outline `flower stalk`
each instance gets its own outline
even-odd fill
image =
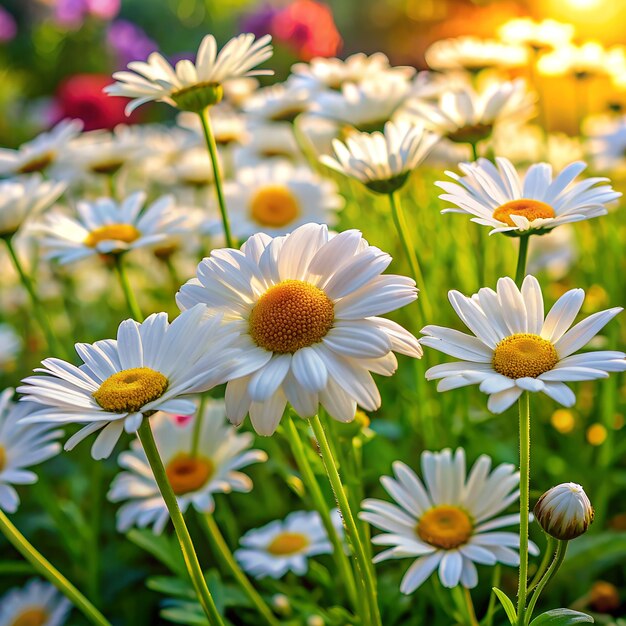
[[[134,292],[130,284],[127,273],[125,264],[123,258],[123,254],[116,254],[114,257],[114,267],[130,313],[134,319],[140,322],[143,320],[143,316]]]
[[[529,392],[524,391],[519,399],[519,436],[520,458],[520,544],[519,551],[520,557],[517,606],[518,626],[525,626],[525,617],[527,592],[528,560],[529,528],[529,500],[530,478],[530,403]]]

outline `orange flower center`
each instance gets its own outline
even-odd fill
[[[109,224],[95,229],[89,233],[83,243],[89,247],[94,248],[100,243],[104,241],[122,241],[126,243],[131,243],[138,239],[141,235],[138,229],[130,224]]]
[[[283,532],[275,537],[269,545],[268,544],[267,551],[271,554],[277,556],[291,555],[303,551],[309,544],[309,540],[307,536],[301,533],[287,532]]]
[[[49,616],[47,612],[40,608],[30,608],[18,615],[16,619],[11,624],[11,626],[42,626],[48,622]]]
[[[551,218],[555,217],[555,211],[551,206],[541,201],[529,199],[520,199],[507,202],[494,210],[493,214],[493,218],[510,226],[517,226],[511,218],[512,215],[525,217],[531,222],[536,219],[541,218]]]
[[[18,169],[18,173],[23,174],[28,174],[41,171],[48,167],[54,159],[55,154],[48,152],[37,156],[26,162]]]
[[[3,446],[0,446],[0,472],[2,472],[6,465],[6,454],[5,450]]]
[[[209,459],[205,457],[193,457],[185,453],[181,453],[173,458],[166,466],[166,473],[173,490],[176,495],[181,495],[196,491],[205,485],[213,475],[215,470],[214,463]]]
[[[298,350],[320,342],[332,327],[334,319],[334,304],[322,290],[307,282],[298,280],[286,280],[269,288],[259,299],[252,310],[249,319],[249,333],[257,345],[271,352],[284,353],[294,353]]]
[[[262,188],[254,194],[250,202],[250,213],[253,220],[260,225],[268,227],[282,227],[294,221],[300,211],[299,205],[295,196],[287,187],[279,185],[269,185]]]
[[[499,373],[513,379],[528,377],[535,378],[541,374],[550,370],[558,363],[559,359],[556,349],[551,342],[535,334],[523,333],[518,333],[505,338],[495,347],[492,359],[493,368]]]
[[[118,413],[133,413],[138,411],[146,404],[161,397],[168,387],[168,380],[163,374],[148,367],[140,367],[123,370],[112,375],[103,382],[93,396],[98,404],[107,411]]]
[[[459,507],[446,505],[441,505],[432,508],[422,515],[416,527],[416,532],[420,539],[433,546],[447,550],[455,548],[466,543],[472,535],[473,525],[469,515]]]

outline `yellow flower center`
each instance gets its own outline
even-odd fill
[[[251,199],[249,207],[251,216],[254,221],[262,226],[271,227],[282,227],[292,222],[298,215],[300,211],[297,199],[287,187],[279,185],[268,185],[257,191]]]
[[[303,551],[309,544],[309,540],[307,536],[301,533],[287,532],[283,532],[275,537],[269,545],[268,544],[267,551],[271,554],[277,556],[291,555]]]
[[[130,224],[109,224],[95,229],[89,233],[83,243],[89,247],[94,248],[100,243],[104,241],[122,241],[126,243],[132,243],[141,236],[139,230]]]
[[[50,165],[54,159],[54,154],[50,152],[50,153],[41,154],[26,162],[18,169],[18,174],[28,174],[41,171]]]
[[[90,166],[91,172],[98,174],[113,174],[119,170],[125,163],[124,159],[118,159],[112,158],[112,159],[95,163]]]
[[[492,363],[495,370],[499,373],[513,379],[528,377],[536,378],[541,374],[550,370],[558,363],[559,359],[556,349],[551,342],[535,334],[519,333],[507,337],[498,343],[493,354]]]
[[[432,508],[422,515],[416,527],[416,532],[420,539],[433,546],[444,549],[453,549],[466,543],[472,535],[473,525],[469,515],[459,507],[446,505],[441,505]]]
[[[472,143],[474,144],[489,137],[493,129],[491,124],[480,124],[466,125],[448,133],[447,138],[456,143]]]
[[[1,473],[4,469],[6,465],[6,454],[5,450],[3,446],[0,446],[0,471]]]
[[[294,353],[298,350],[321,341],[331,328],[334,320],[334,304],[322,290],[307,282],[298,280],[286,280],[269,288],[259,299],[252,310],[249,319],[249,333],[257,345],[269,351],[280,353]]]
[[[163,374],[148,367],[140,367],[123,370],[112,375],[103,382],[93,396],[98,404],[107,411],[118,413],[130,413],[137,412],[145,405],[161,397],[168,387],[168,380]]]
[[[516,226],[511,217],[512,215],[525,217],[530,221],[540,218],[551,218],[555,217],[555,211],[551,206],[541,201],[530,199],[520,199],[507,202],[494,210],[493,214],[493,218],[510,226]]]
[[[210,479],[213,475],[215,470],[214,463],[209,459],[205,457],[193,457],[185,453],[181,453],[173,458],[166,466],[166,473],[173,490],[176,495],[181,495],[195,491],[204,486]]]
[[[49,616],[47,612],[40,608],[30,608],[19,614],[13,622],[11,622],[11,626],[42,626],[48,622]]]

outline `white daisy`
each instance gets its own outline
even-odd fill
[[[566,224],[557,229],[554,229],[539,237],[532,237],[529,242],[527,267],[528,273],[533,274],[544,272],[554,282],[566,277],[579,257],[574,228],[572,225]]]
[[[498,34],[506,43],[523,44],[538,50],[557,48],[570,42],[574,36],[575,30],[574,25],[559,22],[552,19],[545,19],[538,22],[529,17],[513,18],[498,28]]]
[[[61,212],[50,213],[38,224],[33,226],[33,232],[40,234],[40,244],[47,250],[47,259],[56,259],[62,265],[100,254],[118,254],[139,248],[165,242],[177,234],[188,232],[190,228],[189,220],[184,212],[176,210],[174,197],[165,195],[143,209],[146,196],[145,192],[137,192],[130,195],[119,204],[109,198],[100,198],[94,201],[77,203],[77,217],[69,217]]]
[[[618,169],[623,169],[626,165],[626,115],[616,119],[605,120],[591,124],[592,130],[589,134],[590,146],[594,164],[597,169],[604,171]]]
[[[398,365],[393,350],[414,357],[421,357],[421,349],[416,339],[398,324],[378,316],[413,302],[417,296],[414,280],[402,276],[381,275],[391,262],[391,257],[366,242],[359,231],[350,230],[331,237],[325,225],[305,224],[284,237],[271,238],[263,234],[254,235],[238,250],[215,250],[199,264],[197,276],[182,287],[176,298],[181,310],[202,302],[212,314],[222,313],[239,330],[244,346],[243,360],[250,363],[250,375],[229,380],[226,390],[227,415],[233,423],[240,424],[248,412],[258,434],[270,435],[276,430],[288,400],[301,417],[311,417],[317,413],[319,404],[323,405],[332,417],[341,421],[352,421],[357,403],[370,412],[380,407],[381,397],[370,372],[391,376]]]
[[[151,418],[155,440],[165,467],[168,478],[183,513],[191,506],[202,512],[212,512],[215,506],[213,493],[250,492],[253,486],[251,479],[239,470],[251,464],[267,460],[267,454],[260,450],[250,450],[253,440],[252,433],[239,433],[231,426],[226,424],[224,401],[209,400],[204,410],[197,455],[191,455],[196,416],[179,423],[171,416],[161,413]],[[117,463],[125,470],[115,477],[107,498],[113,502],[127,501],[118,511],[117,524],[119,532],[125,532],[133,526],[144,527],[152,525],[155,533],[160,534],[169,520],[169,514],[140,443],[134,440],[131,451],[121,453]]]
[[[234,554],[244,571],[258,579],[266,577],[280,578],[290,571],[301,576],[308,571],[308,558],[316,555],[332,553],[333,548],[318,512],[295,511],[291,513],[283,520],[276,520],[260,528],[249,531],[240,538],[240,547]]]
[[[66,623],[71,607],[70,601],[61,595],[52,584],[35,579],[31,579],[23,588],[16,587],[10,590],[0,598],[0,626],[62,626]]]
[[[311,91],[302,85],[298,86],[293,80],[289,79],[284,83],[276,84],[260,89],[250,96],[242,108],[253,125],[275,122],[293,122],[296,117],[310,108],[311,100]]]
[[[150,101],[161,101],[184,110],[200,111],[220,101],[222,96],[222,83],[229,80],[248,76],[273,74],[273,70],[259,70],[254,68],[272,56],[271,37],[267,35],[255,41],[254,35],[248,33],[240,35],[232,39],[218,52],[215,38],[211,35],[205,36],[199,47],[195,64],[187,59],[179,61],[174,67],[160,54],[155,52],[149,55],[147,62],[133,61],[128,66],[129,71],[116,72],[112,76],[117,82],[105,88],[106,94],[133,98],[126,108],[127,115],[138,107]]]
[[[34,174],[27,177],[21,177],[8,180],[0,181],[0,236],[12,236],[30,216],[46,210],[62,195],[66,188],[64,183],[48,181],[44,181],[40,174]]]
[[[237,336],[236,330],[227,325],[222,325],[220,317],[206,319],[204,307],[193,307],[168,324],[167,313],[152,314],[141,324],[131,319],[120,323],[116,340],[104,340],[91,344],[76,344],[76,350],[84,364],[78,367],[56,358],[44,359],[42,368],[34,370],[44,375],[27,377],[18,390],[25,398],[44,406],[23,421],[30,423],[77,423],[88,424],[67,441],[65,448],[70,449],[91,434],[101,430],[92,448],[92,456],[97,459],[108,457],[123,431],[131,433],[138,429],[144,418],[159,410],[173,413],[192,414],[196,405],[182,396],[207,390],[226,379],[232,373],[251,369],[246,366],[238,367],[236,360],[237,350],[233,345]]]
[[[9,324],[0,323],[0,372],[5,371],[12,368],[16,359],[20,352],[22,346],[22,342],[20,337],[13,328]]]
[[[32,484],[37,482],[37,475],[26,468],[36,465],[58,454],[62,448],[57,441],[63,434],[62,430],[53,430],[54,425],[46,424],[24,425],[19,421],[40,407],[32,403],[16,403],[12,400],[14,391],[11,387],[0,393],[0,509],[12,513],[16,511],[20,502],[19,497],[12,485]]]
[[[304,162],[303,154],[297,142],[291,125],[282,123],[274,123],[260,126],[254,126],[243,144],[235,149],[233,159],[236,171],[243,168],[260,165],[272,161],[283,160],[295,164]]]
[[[480,390],[489,395],[488,408],[495,413],[501,413],[513,404],[523,391],[542,392],[565,406],[573,406],[576,396],[564,382],[607,378],[609,372],[626,371],[625,353],[613,351],[602,351],[573,354],[591,340],[622,308],[618,307],[596,313],[570,328],[581,308],[585,295],[583,289],[573,289],[562,295],[544,319],[544,305],[539,283],[532,275],[528,275],[519,290],[511,278],[498,279],[497,292],[485,287],[469,298],[456,291],[449,291],[449,299],[455,311],[474,336],[444,327],[429,325],[421,331],[427,336],[420,339],[421,344],[464,360],[435,366],[426,371],[427,380],[440,379],[438,390],[443,391],[474,384],[480,385]]]
[[[561,46],[553,51],[541,56],[537,63],[537,68],[542,75],[552,76],[570,75],[578,79],[610,75],[611,63],[607,51],[601,43],[593,41],[588,41],[579,46],[571,44]]]
[[[216,144],[220,149],[243,144],[249,139],[249,132],[246,127],[246,119],[244,115],[236,111],[229,105],[223,102],[213,107],[211,111],[211,121],[212,129]],[[183,111],[177,115],[177,124],[182,127],[193,131],[201,144],[205,141],[202,137],[203,131],[198,116],[192,112]]]
[[[320,161],[327,166],[347,176],[357,179],[373,191],[387,193],[401,187],[406,181],[409,175],[426,157],[439,138],[436,135],[420,126],[404,122],[396,124],[389,122],[385,124],[384,133],[377,131],[371,134],[365,133],[356,133],[348,136],[345,144],[338,140],[332,141],[336,159],[326,155],[321,156]]]
[[[519,474],[512,464],[502,464],[491,470],[492,460],[486,455],[480,456],[467,475],[465,453],[461,447],[453,454],[448,448],[436,454],[425,450],[421,456],[423,484],[411,468],[399,461],[393,463],[394,477],[381,477],[381,484],[397,504],[375,499],[367,499],[361,504],[364,510],[359,517],[385,532],[374,537],[372,544],[390,547],[374,557],[375,563],[390,559],[418,557],[406,572],[401,582],[400,591],[408,595],[415,590],[437,569],[443,587],[453,588],[460,584],[468,589],[478,585],[478,576],[475,564],[494,565],[498,563],[515,566],[519,564],[519,537],[517,533],[498,530],[519,523],[519,514],[499,515],[519,499]],[[535,544],[529,543],[531,554],[538,554]]]
[[[506,44],[496,40],[483,39],[472,36],[459,37],[439,40],[429,46],[425,53],[426,62],[434,69],[441,71],[463,69],[475,72],[490,68],[510,68],[525,65],[527,61],[527,49],[518,45]]]
[[[522,178],[508,159],[496,157],[496,164],[480,157],[475,163],[460,163],[459,168],[466,176],[461,176],[452,172],[445,173],[456,182],[436,182],[438,186],[446,192],[439,197],[453,204],[456,208],[446,208],[442,212],[464,213],[472,215],[471,221],[493,228],[492,233],[501,232],[530,234],[534,231],[545,231],[564,223],[580,221],[607,214],[606,205],[623,195],[606,183],[607,178],[589,178],[574,182],[575,178],[587,167],[582,160],[569,164],[553,179],[551,164],[541,163],[532,165]]]
[[[0,148],[0,176],[27,174],[43,171],[56,161],[59,155],[63,153],[69,142],[81,132],[84,124],[79,120],[63,120],[49,131],[41,134],[33,140],[21,145],[19,149],[15,150]]]
[[[312,222],[333,225],[337,222],[337,213],[343,206],[344,200],[338,193],[336,184],[332,181],[322,178],[305,165],[295,166],[286,162],[272,162],[239,170],[235,180],[226,182],[224,192],[230,215],[233,234],[240,240],[261,232],[274,236],[285,234],[306,223]],[[221,221],[214,224],[214,232],[221,233]]]

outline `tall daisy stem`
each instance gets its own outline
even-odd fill
[[[317,415],[310,419],[310,423],[319,446],[322,459],[346,529],[348,538],[352,546],[363,581],[369,608],[371,626],[382,626],[377,597],[376,583],[372,565],[365,552],[356,523],[349,504],[348,498],[340,478],[335,460],[319,416]]]
[[[81,611],[90,622],[97,626],[112,626],[109,622],[87,598],[44,557],[30,543],[11,522],[4,512],[0,508],[0,531],[14,547],[33,567],[36,571],[52,584],[72,602],[77,609]]]
[[[198,518],[201,525],[214,552],[221,561],[225,568],[233,577],[269,626],[279,626],[278,621],[266,603],[254,587],[248,578],[239,566],[225,540],[214,518],[211,514],[203,514],[199,513]]]
[[[224,626],[224,622],[219,614],[204,577],[193,543],[182,514],[179,508],[177,500],[168,479],[160,456],[156,444],[148,418],[144,418],[142,423],[138,430],[138,435],[163,499],[166,504],[178,538],[185,563],[193,585],[204,612],[208,619],[211,626]]]
[[[59,341],[56,336],[42,304],[38,297],[33,279],[28,275],[23,267],[14,247],[11,237],[3,237],[10,257],[14,267],[18,274],[21,282],[28,294],[32,305],[34,314],[41,329],[46,339],[49,349],[58,356],[63,357],[67,356],[65,349]]]
[[[133,318],[138,321],[143,321],[143,316],[132,288],[130,284],[122,254],[114,255],[115,270],[119,280],[119,282],[125,297],[129,311]]]
[[[428,298],[424,290],[425,285],[423,276],[414,246],[410,236],[408,226],[403,211],[396,193],[393,192],[388,194],[389,200],[391,207],[393,219],[413,277],[421,291],[419,301],[422,305],[423,312],[426,319],[430,319],[432,312]]]
[[[519,434],[520,456],[520,546],[519,550],[520,556],[517,609],[518,621],[518,626],[524,626],[525,620],[527,589],[528,563],[529,521],[530,458],[530,405],[529,392],[524,391],[519,399]]]
[[[520,287],[525,277],[528,252],[528,248],[530,237],[530,235],[524,235],[519,238],[519,247],[515,281],[518,287]]]
[[[222,220],[226,243],[229,248],[234,248],[234,241],[231,232],[228,214],[224,195],[223,191],[222,180],[218,158],[217,147],[212,129],[210,118],[209,109],[207,108],[199,114],[207,147],[211,161],[217,198]]]
[[[357,600],[356,585],[353,573],[341,539],[332,521],[328,506],[306,455],[304,447],[296,426],[291,415],[287,415],[287,417],[283,422],[285,432],[289,440],[290,446],[300,472],[301,477],[315,507],[320,515],[328,536],[333,546],[333,555],[337,569],[343,581],[352,606],[356,609],[358,605]]]

